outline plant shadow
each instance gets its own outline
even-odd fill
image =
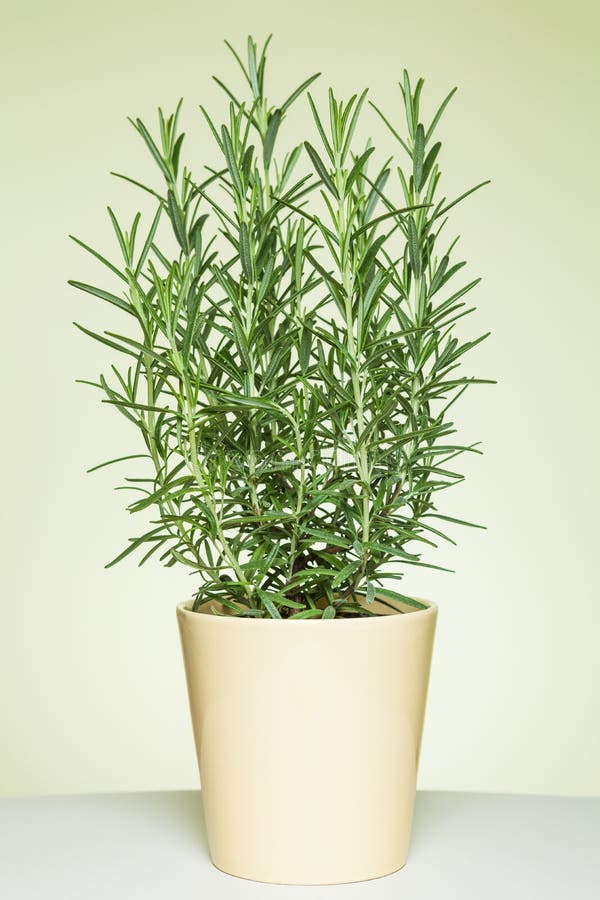
[[[202,847],[208,857],[209,851],[201,791],[197,790],[168,791],[165,796],[165,818],[168,824],[177,829],[178,833],[181,837],[186,837]]]
[[[416,795],[413,822],[411,834],[411,852],[419,852],[422,847],[429,847],[452,832],[453,823],[464,819],[464,807],[472,803],[470,796],[455,792],[433,791],[423,791],[419,790]]]

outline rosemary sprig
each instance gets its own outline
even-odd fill
[[[479,281],[456,285],[464,263],[454,260],[455,241],[444,247],[440,236],[450,210],[474,189],[453,200],[439,196],[441,143],[435,140],[436,127],[453,93],[448,95],[428,124],[421,115],[422,78],[413,87],[406,71],[400,84],[405,120],[397,124],[377,110],[397,141],[402,161],[385,160],[371,173],[377,149],[362,134],[367,92],[343,102],[330,91],[325,115],[308,92],[317,75],[306,78],[290,96],[274,104],[266,95],[266,50],[249,37],[244,58],[229,46],[243,72],[246,96],[238,94],[217,78],[228,99],[227,117],[220,124],[201,108],[222,162],[201,179],[182,163],[184,135],[179,126],[181,102],[169,117],[159,110],[156,134],[139,119],[130,120],[155,163],[160,185],[147,186],[131,176],[118,175],[153,199],[154,209],[145,227],[139,212],[127,229],[109,209],[121,261],[112,262],[78,238],[73,239],[103,265],[114,283],[100,287],[73,280],[72,286],[123,311],[123,331],[99,333],[77,326],[123,359],[92,383],[140,432],[141,452],[100,463],[146,465],[122,485],[136,496],[127,508],[133,513],[155,511],[147,530],[135,538],[109,565],[139,550],[141,564],[155,554],[166,565],[185,564],[196,578],[195,605],[220,602],[228,614],[290,618],[365,616],[390,566],[429,565],[420,554],[448,536],[443,529],[448,518],[437,509],[438,493],[463,479],[452,461],[479,448],[457,442],[449,410],[470,385],[483,381],[457,372],[466,354],[487,335],[463,342],[454,331],[457,321],[472,311],[463,298]],[[276,152],[289,108],[304,96],[311,108],[316,129],[283,158]],[[387,590],[385,603],[404,599]],[[295,174],[301,159],[305,174]]]

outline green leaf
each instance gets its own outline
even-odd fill
[[[411,214],[408,218],[408,242],[409,256],[411,264],[415,277],[418,278],[421,273],[420,248],[414,219]]]
[[[185,136],[182,132],[178,137],[173,147],[171,158],[173,169],[176,178],[178,173],[179,167],[179,162],[181,150],[183,142]]]
[[[137,354],[130,349],[119,344],[114,341],[110,340],[106,337],[88,329],[76,322],[72,322],[76,327],[85,334],[95,340],[113,349],[131,356],[137,359]]]
[[[70,239],[72,240],[96,258],[119,278],[126,282],[127,279],[123,272],[98,252],[78,238],[73,235],[69,235]]]
[[[302,532],[316,538],[321,541],[336,547],[341,547],[345,549],[350,549],[352,543],[335,533],[331,533],[322,529],[306,526],[302,526]]]
[[[185,253],[189,252],[188,242],[183,219],[180,209],[176,201],[173,191],[169,189],[167,195],[167,200],[168,214],[172,224],[175,235],[180,246]]]
[[[119,462],[126,461],[133,459],[146,458],[146,459],[151,458],[146,454],[134,454],[109,460],[96,465],[86,470],[88,474],[96,471],[107,466],[115,464]]]
[[[221,129],[222,145],[223,150],[231,177],[238,196],[242,198],[245,192],[242,186],[240,172],[238,167],[229,132],[224,124]]]
[[[413,114],[413,107],[411,87],[408,73],[405,68],[403,71],[403,85],[401,85],[404,99],[407,124],[410,136],[414,139],[415,135],[415,126]]]
[[[111,332],[106,332],[104,333],[110,337],[115,338],[136,349],[140,353],[144,354],[163,365],[167,365],[168,361],[166,357],[158,353],[153,349],[135,340],[122,335]]]
[[[247,397],[229,392],[215,386],[207,385],[209,389],[211,388],[226,401],[219,405],[213,407],[209,406],[204,407],[202,412],[207,414],[224,411],[228,409],[234,409],[237,407],[244,407],[250,409],[262,409],[274,413],[280,413],[281,411],[275,404],[257,397]]]
[[[126,549],[124,550],[108,563],[104,567],[108,569],[124,559],[142,545],[150,541],[161,540],[160,532],[164,529],[162,523],[160,526],[135,539],[130,539],[130,543]]]
[[[371,220],[353,232],[352,238],[354,240],[362,234],[384,221],[392,217],[402,219],[405,213],[428,207],[432,204],[417,204],[397,209],[393,209]]]
[[[120,179],[139,188],[145,192],[150,194],[163,203],[165,202],[164,198],[158,192],[138,181],[121,173],[115,171],[111,171],[110,174],[115,177]]]
[[[232,320],[232,326],[235,337],[236,345],[241,357],[241,361],[246,372],[252,372],[253,366],[250,355],[248,341],[240,324],[236,316]]]
[[[291,94],[281,106],[282,113],[284,113],[301,94],[319,77],[321,73],[316,73],[308,78],[297,88]]]
[[[436,219],[443,215],[460,202],[467,197],[484,186],[491,183],[490,178],[478,184],[461,195],[449,204],[439,210],[433,218]]]
[[[374,147],[370,147],[362,153],[356,160],[351,170],[346,183],[346,191],[349,192],[355,180],[362,174],[365,164],[375,149]]]
[[[306,375],[310,361],[313,333],[310,327],[305,324],[302,328],[299,350],[299,361],[302,373]]]
[[[362,93],[358,99],[352,113],[349,123],[347,123],[347,118],[352,108],[352,101],[347,104],[343,119],[342,128],[345,129],[345,136],[340,159],[343,164],[349,151],[356,127],[368,92],[368,87]]]
[[[254,268],[251,254],[248,230],[247,226],[245,222],[241,222],[239,228],[239,241],[240,257],[243,271],[248,281],[254,281]]]
[[[135,268],[135,276],[138,277],[142,270],[144,264],[147,258],[156,235],[157,228],[162,214],[163,208],[162,203],[158,208],[152,222],[146,239],[143,247],[140,253],[137,264]]]
[[[133,315],[134,313],[130,304],[125,300],[105,290],[74,280],[69,280],[68,284],[82,291],[97,297]]]
[[[323,162],[317,152],[308,141],[304,141],[304,145],[319,177],[323,183],[334,196],[337,197],[337,193],[329,174]]]
[[[450,100],[456,91],[457,87],[454,87],[443,101],[435,115],[425,137],[425,143],[428,143],[442,115]]]
[[[406,142],[402,138],[396,129],[394,129],[390,122],[376,105],[371,101],[369,101],[369,104],[374,110],[386,125],[390,131],[406,152],[411,156],[412,156],[411,152]]]
[[[189,308],[188,317],[182,348],[183,359],[185,364],[189,364],[189,356],[193,340],[196,334],[196,330],[200,305],[203,294],[203,289],[197,291]]]
[[[267,611],[272,619],[281,619],[281,615],[279,611],[271,599],[265,593],[261,591],[260,594],[261,601]]]
[[[422,176],[419,190],[426,184],[434,164],[441,148],[441,142],[436,142],[428,153],[423,165]]]
[[[425,135],[423,125],[419,123],[416,130],[413,155],[413,177],[416,190],[419,192],[423,186]]]
[[[384,189],[390,174],[390,170],[385,165],[373,184],[370,192],[368,196],[364,214],[365,221],[369,221],[378,201],[380,201],[382,197]]]
[[[249,181],[253,163],[254,147],[250,144],[244,152],[240,165],[240,170],[244,183],[248,183]]]
[[[303,258],[304,246],[304,236],[305,232],[304,227],[304,221],[302,218],[299,223],[294,253],[294,262],[293,260],[295,288],[297,292],[300,292],[302,284]]]
[[[161,153],[159,151],[156,145],[143,122],[139,118],[134,121],[129,119],[143,139],[160,169],[167,182],[172,184],[172,176]]]
[[[217,77],[213,75],[212,78],[227,95],[238,109],[243,106],[242,105],[241,101],[237,98],[227,86],[224,82]]]
[[[310,93],[307,95],[314,121],[324,146],[326,152],[332,164],[335,164],[335,155],[325,132],[312,97]]]
[[[436,512],[431,514],[430,513],[431,517],[454,524],[459,524],[468,527],[479,528],[477,529],[487,530],[486,526],[458,518],[440,514]]]
[[[237,62],[249,85],[252,86],[248,73],[240,57],[233,47],[229,41],[225,40],[224,42],[227,47],[234,57]]]
[[[331,582],[331,586],[335,589],[341,585],[346,581],[357,571],[361,564],[361,560],[353,560],[341,569],[335,576]]]
[[[267,129],[263,145],[263,160],[265,169],[269,168],[276,138],[281,122],[283,112],[279,109],[275,109],[269,117]]]
[[[428,608],[427,605],[420,602],[412,598],[389,589],[378,587],[377,592],[378,596],[399,602],[417,609],[423,610]]]
[[[255,97],[258,98],[260,95],[260,89],[258,81],[256,63],[256,45],[250,36],[247,40],[248,56],[248,73],[251,86]]]
[[[292,614],[288,619],[301,619],[318,618],[322,618],[322,610],[315,608],[305,609],[300,612]]]
[[[441,288],[446,270],[449,263],[449,258],[446,254],[440,261],[431,280],[429,288],[429,296],[432,296]]]
[[[127,243],[124,234],[113,211],[109,206],[107,209],[110,219],[124,259],[129,263],[129,256]]]

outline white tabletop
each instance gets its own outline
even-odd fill
[[[14,900],[41,898],[45,900],[114,900],[194,898],[213,900],[301,898],[308,897],[414,900],[521,900],[569,900],[597,900],[600,896],[600,798],[577,798],[430,792],[418,792],[409,859],[403,870],[390,876],[368,882],[328,887],[286,887],[245,881],[223,874],[212,866],[209,858],[198,791],[0,799],[0,896]]]

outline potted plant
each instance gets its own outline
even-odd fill
[[[184,165],[178,106],[153,135],[139,118],[132,122],[156,163],[162,186],[150,187],[127,175],[117,175],[142,190],[154,206],[145,226],[139,212],[128,229],[108,209],[122,259],[114,263],[77,238],[110,272],[115,284],[104,288],[73,280],[73,286],[118,308],[124,328],[100,333],[77,327],[118,354],[124,363],[92,383],[139,431],[141,451],[109,462],[135,464],[124,483],[136,493],[128,511],[152,515],[147,529],[108,565],[138,550],[143,562],[156,555],[166,566],[183,565],[194,575],[193,599],[177,606],[211,855],[218,868],[246,878],[285,883],[331,883],[373,878],[399,869],[406,860],[437,606],[388,588],[407,566],[431,565],[420,556],[445,538],[444,523],[457,521],[437,510],[439,492],[461,480],[450,461],[478,448],[457,443],[449,410],[475,378],[458,373],[463,356],[483,338],[464,342],[453,332],[456,322],[471,311],[463,298],[479,281],[456,279],[465,262],[453,260],[455,241],[444,240],[448,211],[478,186],[451,200],[440,195],[438,123],[454,90],[426,124],[421,113],[422,78],[413,85],[406,70],[400,85],[403,121],[390,120],[362,93],[342,102],[329,90],[327,109],[319,111],[308,90],[317,75],[307,78],[287,99],[270,102],[265,91],[266,42],[262,49],[249,37],[245,60],[230,47],[248,85],[243,99],[217,78],[228,97],[227,119],[220,125],[201,107],[218,160],[199,177]],[[310,106],[315,129],[282,155],[277,151],[289,108],[302,97]],[[394,139],[397,155],[375,166],[375,146],[361,133],[368,112],[383,120]]]

